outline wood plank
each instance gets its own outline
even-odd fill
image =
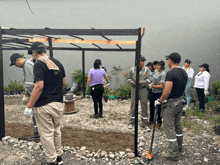
[[[53,37],[52,42],[55,43],[71,43],[86,44],[109,44],[114,45],[118,44],[119,45],[136,45],[136,41],[120,41],[110,40],[112,41],[104,40],[87,40],[71,39],[54,39]],[[31,38],[30,37],[29,42],[48,42],[48,39],[46,38],[42,39],[38,38]]]

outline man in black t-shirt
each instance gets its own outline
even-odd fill
[[[179,152],[183,151],[182,150],[182,146],[183,136],[181,124],[181,115],[184,101],[183,96],[186,86],[188,80],[188,76],[184,69],[179,68],[179,64],[181,60],[181,56],[177,53],[171,53],[170,55],[166,57],[168,65],[171,70],[167,72],[165,82],[165,88],[160,99],[156,100],[155,102],[155,106],[160,105],[163,101],[167,100],[166,104],[163,105],[164,109],[163,110],[163,124],[167,140],[169,143],[167,150],[162,153],[164,157],[174,161],[178,161],[179,157]]]
[[[31,115],[30,109],[34,106],[35,107],[34,112],[39,131],[47,162],[42,164],[50,165],[51,164],[63,164],[61,156],[62,155],[61,144],[61,130],[60,132],[61,124],[61,119],[63,115],[63,98],[62,89],[66,82],[65,73],[64,69],[61,63],[57,60],[53,58],[49,58],[46,54],[46,49],[43,43],[39,42],[34,42],[31,47],[32,53],[36,60],[34,67],[34,79],[35,85],[30,99],[25,110],[25,113]]]

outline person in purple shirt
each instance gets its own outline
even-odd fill
[[[103,110],[102,97],[104,92],[103,81],[103,76],[108,82],[108,78],[104,70],[104,69],[101,68],[101,61],[100,59],[96,59],[94,63],[94,68],[90,69],[88,76],[87,83],[87,88],[90,87],[91,95],[94,103],[94,107],[95,113],[96,114],[90,115],[90,118],[97,118],[95,119],[101,118],[103,117],[102,112],[103,114]],[[99,108],[99,113],[98,111]]]

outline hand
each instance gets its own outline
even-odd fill
[[[33,115],[33,113],[32,108],[30,108],[26,107],[24,113],[25,117],[28,118],[32,117]]]
[[[136,86],[135,80],[134,82],[133,80],[133,85]]]
[[[158,100],[160,99],[157,99],[154,103],[155,107],[162,104],[163,103]]]
[[[22,99],[23,106],[24,105],[26,105],[28,103],[29,97],[28,95],[24,95]]]
[[[148,84],[148,89],[151,89],[152,87],[152,85],[150,84]]]
[[[209,95],[209,94],[208,90],[205,90],[204,92],[205,96]]]
[[[104,83],[106,84],[107,83],[104,79],[103,82]]]

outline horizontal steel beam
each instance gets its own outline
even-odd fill
[[[123,36],[127,36],[138,35],[138,29],[94,29],[96,30],[88,29],[2,29],[2,34],[15,35],[22,35],[20,34],[27,35],[100,35],[98,36],[102,35]]]
[[[115,49],[107,48],[100,49],[96,48],[80,48],[82,49],[76,48],[67,48],[69,47],[65,48],[53,47],[52,50],[69,50],[80,51],[84,50],[85,51],[114,51],[118,52],[116,51],[121,52],[134,52],[137,50],[135,49],[117,49],[113,48]],[[3,50],[27,50],[29,49],[21,48],[3,48]]]

